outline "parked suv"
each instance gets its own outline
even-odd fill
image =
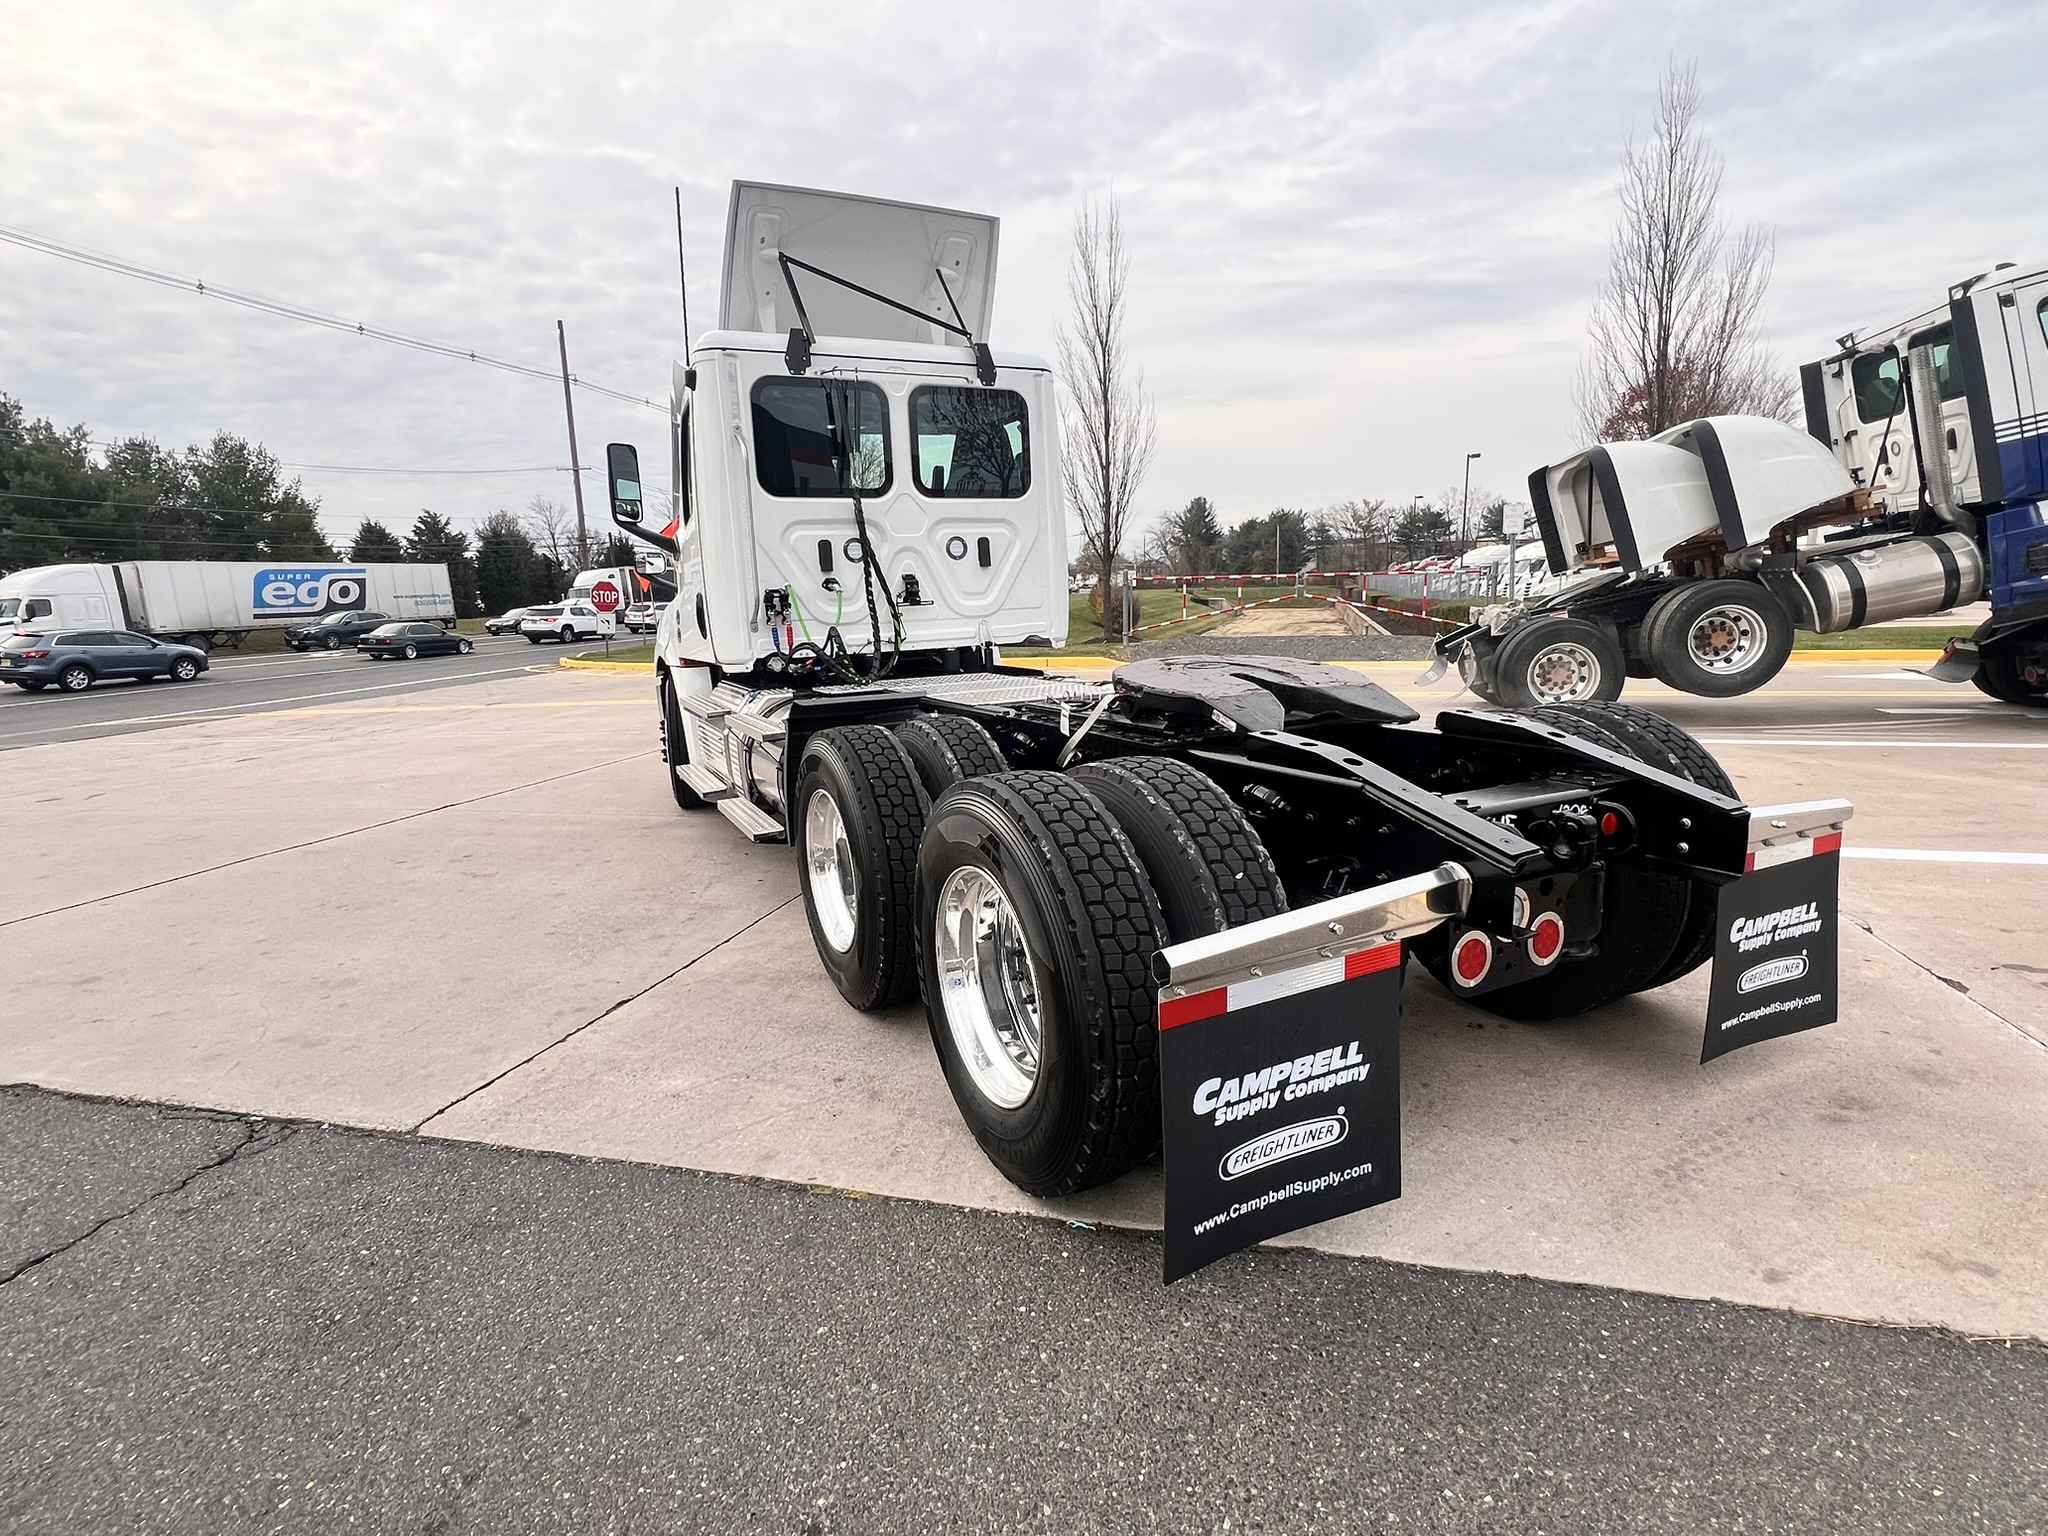
[[[637,633],[652,632],[657,628],[662,613],[668,606],[667,602],[643,602],[628,606],[620,615],[621,626],[630,632]]]
[[[54,685],[72,693],[89,689],[96,681],[119,678],[146,680],[165,677],[187,682],[209,669],[207,654],[196,647],[156,640],[133,632],[80,630],[45,634],[15,633],[0,643],[0,680],[33,692]]]
[[[580,601],[529,608],[519,627],[529,642],[536,644],[551,638],[567,643],[583,637],[594,637],[602,631],[601,617],[595,608]]]
[[[362,637],[385,623],[392,622],[392,615],[373,611],[356,611],[328,615],[309,625],[289,628],[284,631],[285,642],[295,650],[304,651],[319,648],[333,650],[354,647]]]

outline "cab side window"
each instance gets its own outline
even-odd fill
[[[1966,392],[1960,354],[1953,344],[1953,328],[1949,325],[1943,325],[1913,336],[1908,344],[1912,347],[1928,346],[1932,352],[1940,399],[1946,401],[1963,398]]]
[[[1882,423],[1903,410],[1900,361],[1897,351],[1889,348],[1882,353],[1863,354],[1855,358],[1852,367],[1852,384],[1859,417],[1863,423]]]

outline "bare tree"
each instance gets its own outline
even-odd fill
[[[1589,319],[1590,350],[1579,375],[1576,402],[1582,435],[1589,441],[1644,438],[1698,416],[1735,413],[1787,416],[1795,391],[1757,335],[1758,317],[1773,265],[1774,239],[1769,229],[1752,224],[1731,237],[1717,207],[1724,165],[1697,129],[1699,96],[1695,66],[1672,62],[1661,81],[1658,119],[1649,142],[1625,148],[1620,186],[1621,211],[1612,240],[1609,272]]]
[[[543,495],[536,494],[529,501],[523,521],[531,540],[539,552],[564,571],[572,573],[580,569],[578,562],[579,550],[574,513]]]
[[[1071,315],[1058,340],[1065,389],[1062,423],[1070,472],[1066,482],[1067,498],[1083,529],[1086,560],[1097,578],[1091,606],[1109,635],[1121,633],[1121,606],[1109,600],[1108,586],[1130,529],[1134,497],[1152,458],[1155,436],[1154,414],[1139,372],[1129,363],[1125,335],[1129,263],[1118,206],[1113,198],[1099,208],[1087,200],[1076,213],[1068,280]]]

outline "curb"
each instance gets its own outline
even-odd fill
[[[558,660],[557,665],[561,669],[618,673],[636,673],[651,674],[654,670],[653,662],[621,662],[587,659],[580,657],[565,657]]]

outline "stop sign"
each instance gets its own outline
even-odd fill
[[[591,603],[600,613],[609,614],[617,611],[621,606],[621,594],[618,586],[608,580],[598,582],[591,588]]]

